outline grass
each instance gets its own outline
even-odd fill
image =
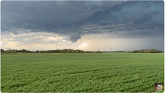
[[[154,92],[154,83],[164,83],[164,53],[134,53],[101,53],[95,54],[85,53],[75,54],[77,53],[67,54],[54,54],[56,53],[48,54],[29,54],[1,54],[1,91],[4,92]]]

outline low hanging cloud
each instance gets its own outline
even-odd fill
[[[55,1],[51,2],[47,1],[40,2],[36,1],[26,1],[22,2],[18,1],[10,1],[6,2],[2,2],[2,15],[1,19],[2,27],[2,33],[8,33],[12,32],[16,35],[19,35],[21,33],[42,32],[53,33],[57,34],[62,35],[72,42],[76,42],[80,39],[82,35],[93,34],[105,34],[105,33],[117,38],[128,37],[158,37],[163,36],[164,21],[164,2],[162,1],[105,1]]]
[[[81,38],[80,34],[74,34],[74,33],[70,36],[69,40],[72,42],[76,42],[78,39],[82,39]]]

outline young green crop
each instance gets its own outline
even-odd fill
[[[99,54],[91,53],[85,53],[55,54],[56,53],[48,54],[35,54],[32,53],[28,54],[1,54],[1,91],[4,92],[154,92],[154,83],[163,83],[164,87],[164,57],[163,53],[140,53],[136,54],[130,53],[103,53]]]

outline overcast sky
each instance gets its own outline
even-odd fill
[[[58,49],[63,49],[70,48],[75,49],[92,50],[111,51],[111,47],[115,51],[128,51],[138,49],[150,49],[152,48],[162,50],[164,49],[164,1],[2,1],[1,4],[1,41],[1,47],[5,49],[11,48],[12,49],[22,49],[37,50],[45,49],[47,50],[52,49],[56,49],[56,44]]]

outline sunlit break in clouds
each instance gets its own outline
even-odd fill
[[[68,48],[75,49],[89,50],[93,51],[97,50],[106,51],[111,51],[111,47],[115,51],[129,51],[137,49],[155,49],[164,50],[164,1],[2,1],[1,6],[1,22],[2,26],[1,35],[1,48],[8,49],[8,48],[15,49],[21,49],[38,50],[43,49],[47,50],[52,49],[68,49]]]

